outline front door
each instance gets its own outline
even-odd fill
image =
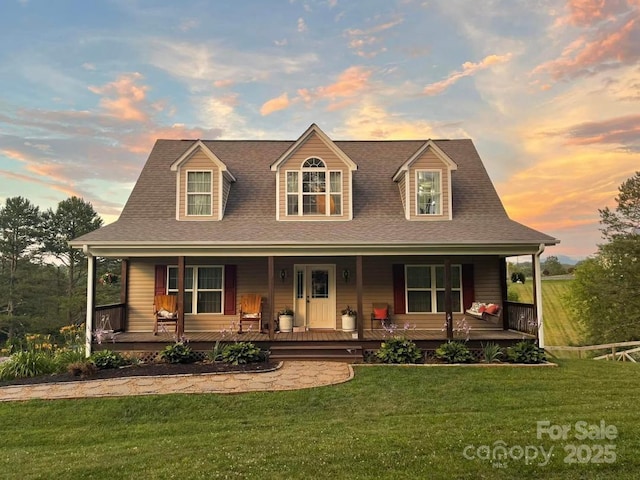
[[[308,329],[336,329],[335,273],[335,265],[296,265],[297,297],[296,307],[299,319]]]

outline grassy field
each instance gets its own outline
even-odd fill
[[[563,297],[567,294],[571,280],[558,280],[546,279],[542,281],[542,292],[545,326],[545,345],[582,345],[582,335],[580,325],[573,321],[569,316]],[[509,288],[517,292],[522,303],[533,303],[533,283],[530,278],[525,284],[509,284]]]
[[[640,419],[628,399],[640,396],[639,365],[566,359],[559,368],[371,367],[356,367],[355,380],[338,386],[297,391],[230,395],[178,395],[99,399],[40,401],[0,404],[3,446],[0,452],[0,478],[21,478],[123,479],[127,478],[366,479],[428,478],[433,479],[635,479],[640,468]],[[617,431],[614,439],[578,440],[575,424],[581,420],[590,425],[614,425]],[[537,438],[537,421],[546,421],[553,425],[571,425],[567,439]],[[505,445],[510,453],[499,464],[484,458],[488,449]],[[546,465],[539,447],[552,454]],[[609,453],[601,456],[605,444]],[[528,460],[520,455],[527,450]]]

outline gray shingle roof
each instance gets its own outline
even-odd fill
[[[73,245],[111,243],[188,242],[205,244],[243,242],[266,245],[281,242],[299,244],[307,243],[356,244],[474,244],[481,245],[504,244],[556,244],[558,240],[509,219],[471,140],[435,140],[436,144],[459,166],[452,174],[453,194],[453,221],[409,221],[405,219],[398,185],[391,180],[398,167],[422,146],[425,141],[338,141],[334,142],[359,166],[353,174],[354,220],[337,222],[315,221],[277,221],[275,208],[276,174],[269,167],[294,141],[204,141],[205,145],[224,163],[237,179],[232,185],[225,215],[222,221],[180,222],[175,219],[175,174],[168,167],[193,144],[193,140],[158,140],[155,145],[127,202],[118,221],[74,240]]]

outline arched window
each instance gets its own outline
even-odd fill
[[[287,216],[294,216],[299,215],[308,216],[342,215],[342,171],[329,171],[322,159],[315,157],[310,157],[303,162],[300,171],[287,171]]]
[[[303,162],[302,166],[303,170],[305,168],[326,168],[325,164],[324,163],[321,159],[315,157],[311,157]]]

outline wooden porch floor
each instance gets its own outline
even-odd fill
[[[284,333],[276,333],[273,340],[270,340],[267,333],[247,332],[240,334],[233,334],[218,332],[186,332],[185,337],[192,343],[210,343],[218,341],[230,341],[273,342],[326,342],[359,341],[349,332],[326,330],[313,330],[315,331]],[[531,335],[513,330],[491,329],[481,330],[477,329],[470,332],[470,341],[481,341],[520,340],[524,338],[535,339]],[[174,339],[172,333],[159,333],[155,337],[152,332],[122,332],[115,335],[115,343],[172,343]],[[415,341],[446,341],[446,332],[439,330],[410,330],[402,333],[408,338]],[[390,336],[385,330],[365,330],[363,341],[383,341]]]

